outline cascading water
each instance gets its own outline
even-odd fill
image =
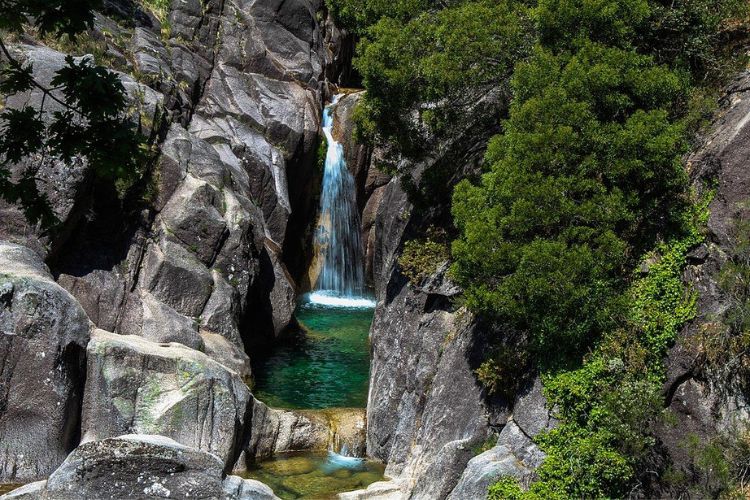
[[[323,130],[328,144],[325,162],[319,217],[315,237],[315,243],[322,256],[322,266],[314,291],[309,298],[311,302],[325,305],[349,307],[372,307],[372,301],[364,298],[364,284],[363,253],[359,215],[356,205],[354,180],[346,165],[343,146],[333,138],[333,110],[342,95],[337,95],[325,109],[323,115]]]

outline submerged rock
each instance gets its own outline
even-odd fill
[[[261,500],[277,498],[269,487],[258,481],[223,475],[223,463],[214,455],[185,446],[163,436],[143,435],[126,435],[99,441],[85,443],[78,447],[47,480],[24,486],[0,498],[7,499],[49,499],[62,500],[86,498],[186,498],[244,500]]]
[[[85,373],[85,348],[89,338],[90,322],[82,308],[68,292],[54,282],[46,266],[38,255],[25,247],[0,241],[0,482],[21,482],[44,478],[57,467],[77,444],[81,403]]]
[[[125,434],[157,434],[169,437],[182,444],[215,454],[230,468],[234,463],[252,410],[253,398],[240,375],[210,358],[205,354],[176,343],[157,344],[136,336],[124,336],[98,330],[93,333],[87,349],[88,365],[82,424],[83,442],[94,441]]]

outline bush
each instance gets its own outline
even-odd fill
[[[623,269],[632,265],[659,232],[673,222],[668,217],[679,209],[686,179],[679,157],[686,145],[681,125],[670,120],[669,112],[685,94],[685,82],[677,74],[653,63],[651,58],[633,52],[585,42],[575,55],[556,55],[540,47],[529,61],[518,65],[513,80],[515,100],[502,134],[488,148],[487,161],[491,166],[477,186],[463,180],[454,191],[453,215],[462,237],[453,243],[454,274],[465,288],[468,306],[481,314],[495,317],[532,334],[532,344],[538,351],[557,351],[561,345],[576,353],[602,332],[612,328],[621,300]]]
[[[403,251],[398,260],[402,272],[409,280],[414,285],[418,285],[437,271],[439,265],[449,260],[450,256],[445,234],[444,232],[432,228],[428,230],[426,238],[422,239],[409,240],[405,243]]]

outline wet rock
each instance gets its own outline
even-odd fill
[[[215,455],[184,446],[166,437],[151,435],[124,435],[119,437],[85,443],[78,447],[47,480],[24,487],[2,498],[22,499],[26,498],[68,500],[83,498],[189,498],[249,500],[276,499],[271,489],[258,481],[241,479],[235,476],[223,477],[223,464]]]
[[[256,402],[253,409],[252,428],[248,445],[245,450],[245,460],[262,459],[281,453],[295,451],[318,451],[333,450],[339,452],[343,451],[352,456],[363,457],[365,450],[365,410],[340,408],[321,410],[286,410],[270,408],[260,402]],[[245,463],[239,463],[238,467],[244,467]]]
[[[165,435],[185,445],[210,452],[221,458],[229,468],[235,463],[244,435],[244,426],[248,424],[253,401],[249,390],[238,374],[204,354],[179,344],[156,344],[140,337],[119,335],[97,330],[87,348],[88,358],[87,381],[84,399],[82,424],[83,442],[94,441],[129,433]]]
[[[71,295],[54,281],[46,266],[36,253],[25,247],[0,241],[0,482],[22,482],[44,478],[57,467],[77,444],[79,419],[85,372],[85,348],[89,338],[90,322],[82,308]]]

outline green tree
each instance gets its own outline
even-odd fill
[[[678,75],[637,53],[588,41],[574,54],[556,54],[539,47],[529,61],[518,65],[513,78],[514,103],[502,134],[491,143],[486,157],[491,169],[476,186],[465,180],[454,191],[453,217],[462,235],[453,245],[455,275],[465,287],[467,303],[472,309],[530,331],[536,349],[565,346],[575,353],[617,321],[623,272],[653,241],[654,234],[668,222],[668,217],[680,203],[686,179],[679,157],[686,147],[681,125],[670,120],[670,110],[685,97],[686,83]]]
[[[479,98],[489,92],[502,89],[512,71],[514,62],[527,53],[530,47],[529,27],[524,6],[511,1],[484,0],[456,3],[446,8],[432,9],[416,14],[411,10],[407,20],[392,11],[367,28],[358,47],[354,64],[362,77],[367,93],[358,113],[359,130],[366,137],[396,147],[398,154],[417,157],[429,150],[429,145],[460,127]],[[426,7],[417,1],[416,6]]]
[[[74,158],[85,158],[94,174],[107,179],[132,181],[137,175],[143,161],[144,138],[126,116],[126,92],[118,76],[86,58],[77,61],[68,55],[65,66],[58,70],[48,86],[34,79],[32,65],[23,63],[13,54],[1,36],[0,47],[5,63],[0,71],[0,93],[10,95],[34,91],[42,94],[41,104],[37,107],[27,104],[19,108],[7,108],[0,115],[0,197],[11,203],[19,203],[32,225],[39,222],[47,229],[57,222],[46,196],[38,190],[36,174],[47,161],[71,162]],[[0,26],[6,33],[22,31],[24,24],[31,20],[40,34],[66,35],[73,39],[84,30],[93,28],[94,10],[100,6],[100,0],[0,0]],[[48,116],[45,107],[52,101],[59,108]]]

